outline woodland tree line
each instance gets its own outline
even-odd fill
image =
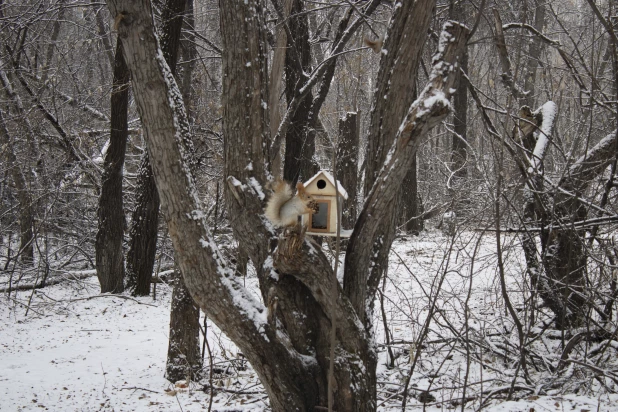
[[[450,236],[466,231],[485,231],[496,237],[496,261],[505,312],[515,326],[517,375],[531,385],[530,368],[538,369],[539,357],[529,349],[532,327],[558,331],[564,342],[564,360],[581,341],[616,345],[616,246],[614,240],[618,113],[618,39],[615,1],[523,0],[508,2],[481,0],[237,1],[181,0],[5,0],[0,3],[0,157],[0,258],[4,295],[63,281],[66,270],[96,269],[102,293],[151,294],[164,273],[172,272],[173,291],[167,376],[171,381],[203,374],[199,316],[200,308],[242,351],[262,380],[273,410],[376,410],[376,349],[373,336],[375,304],[393,240],[399,233],[417,234],[427,226],[438,226]],[[262,217],[270,181],[279,176],[293,184],[313,176],[318,169],[332,170],[351,196],[343,206],[343,228],[355,230],[345,247],[342,283],[337,282],[330,258],[306,238],[292,256],[283,252],[297,239],[282,236]],[[524,305],[514,305],[505,278],[501,238],[516,237],[526,260],[518,279],[526,286]],[[597,365],[588,369],[611,392],[615,392],[616,373]],[[255,300],[242,284],[247,272],[258,277],[261,300]],[[409,379],[400,395],[405,409]]]

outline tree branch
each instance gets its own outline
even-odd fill
[[[367,199],[355,226],[346,257],[344,283],[348,296],[358,314],[365,314],[366,303],[372,301],[375,294],[375,287],[367,285],[367,276],[369,268],[370,251],[374,243],[381,241],[374,236],[384,222],[383,213],[394,201],[412,161],[416,151],[431,129],[444,119],[450,111],[450,99],[455,91],[454,87],[459,73],[458,62],[465,48],[469,31],[466,27],[454,22],[446,22],[442,31],[437,53],[432,60],[434,64],[429,83],[411,106],[401,125],[385,162]]]

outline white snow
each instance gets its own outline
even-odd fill
[[[410,353],[421,352],[411,380],[407,411],[452,411],[452,402],[460,398],[467,365],[465,334],[472,342],[467,394],[474,399],[466,403],[466,410],[476,410],[487,400],[483,411],[497,412],[542,411],[618,411],[618,395],[607,395],[585,367],[572,363],[561,373],[549,373],[543,364],[558,364],[561,341],[554,331],[545,331],[542,339],[534,339],[542,330],[543,312],[537,313],[538,321],[530,331],[530,350],[543,359],[530,369],[532,384],[529,391],[517,391],[512,401],[505,401],[505,394],[497,391],[510,387],[517,365],[504,360],[504,348],[517,346],[518,338],[510,318],[505,316],[496,266],[495,236],[474,232],[459,234],[451,245],[451,238],[430,230],[417,237],[399,238],[393,245],[384,293],[384,310],[391,333],[391,348],[397,357],[394,368],[386,368],[388,356],[378,294],[372,316],[378,357],[377,388],[379,411],[401,411],[401,399],[395,396],[410,369]],[[68,282],[35,291],[27,317],[25,313],[32,290],[0,296],[0,411],[180,411],[201,411],[207,409],[209,394],[201,391],[203,383],[190,383],[188,391],[169,396],[164,391],[173,386],[163,378],[166,358],[171,287],[165,284],[157,284],[157,299],[99,296],[97,278]],[[267,397],[255,373],[233,344],[209,320],[208,340],[214,356],[215,386],[227,391],[216,391],[212,410],[267,410]],[[518,308],[530,293],[522,277],[525,264],[517,236],[502,236],[507,284],[513,305]],[[416,343],[434,297],[437,303],[427,338],[420,346]],[[260,303],[256,302],[245,309],[257,326],[266,321],[266,311],[256,309]],[[259,292],[255,276],[250,272],[243,290],[259,302]],[[607,345],[607,362],[599,366],[606,369],[617,370],[616,345]],[[428,389],[437,401],[424,405],[413,396]],[[586,348],[582,346],[572,353],[572,358],[585,361]],[[519,374],[516,385],[528,387]],[[601,377],[606,385],[615,386],[611,381]],[[304,361],[314,363],[315,359],[309,355]],[[445,279],[438,291],[437,279]],[[592,345],[587,350],[592,351],[600,345]],[[273,267],[269,259],[264,266]],[[551,382],[562,382],[552,388]]]

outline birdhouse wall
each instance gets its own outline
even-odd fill
[[[318,202],[321,200],[329,200],[329,217],[328,230],[323,232],[332,234],[336,233],[337,229],[337,220],[338,218],[336,210],[337,210],[337,205],[336,201],[335,196],[319,195],[312,194],[313,199]],[[303,215],[303,223],[308,224],[311,220],[310,215]],[[310,225],[307,230],[310,232],[321,232],[323,231],[313,230]],[[340,196],[338,201],[343,202],[343,200]]]

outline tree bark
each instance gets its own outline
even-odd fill
[[[14,142],[10,135],[6,125],[2,111],[0,109],[0,141],[5,149],[6,163],[10,171],[10,174],[17,191],[17,198],[19,202],[20,245],[19,253],[22,263],[32,265],[34,258],[34,247],[33,249],[34,235],[33,231],[34,217],[33,202],[31,197],[26,178],[21,169],[14,150]]]
[[[132,226],[130,231],[129,250],[127,256],[127,263],[128,281],[134,296],[149,296],[156,252],[160,201],[157,190],[148,155],[145,153],[139,169],[138,184],[138,191],[136,197],[136,206],[132,216]],[[172,73],[175,74],[182,24],[182,14],[185,10],[186,0],[169,0],[164,8],[162,18],[163,25],[161,29],[161,49]]]
[[[202,364],[201,360],[199,332],[200,328],[199,321],[200,308],[195,305],[194,301],[186,287],[180,271],[176,266],[173,291],[172,296],[169,335],[169,340],[165,378],[173,383],[181,380],[196,381],[201,378]]]
[[[136,206],[132,214],[131,225],[129,236],[129,249],[127,253],[127,286],[134,296],[148,296],[150,292],[150,287],[155,260],[158,231],[158,220],[160,202],[147,151],[143,156],[138,172],[136,195]]]
[[[315,151],[315,133],[311,131],[309,122],[311,107],[313,100],[313,94],[310,90],[303,98],[293,116],[285,137],[286,143],[283,178],[295,185],[300,176],[304,180],[308,179],[316,173],[318,168],[313,158]],[[311,73],[311,48],[309,42],[309,32],[307,15],[304,11],[303,2],[299,0],[293,0],[288,26],[291,38],[288,38],[288,50],[285,55],[285,88],[286,98],[289,104],[298,95],[308,79],[305,73]]]
[[[342,227],[348,229],[353,228],[358,214],[357,207],[358,165],[359,141],[358,118],[357,113],[348,112],[345,116],[339,120],[339,141],[337,147],[337,173],[338,179],[348,194],[348,199],[343,201],[342,210]]]
[[[422,200],[418,191],[417,168],[417,154],[414,154],[412,163],[403,183],[402,190],[402,195],[401,202],[403,210],[404,227],[406,232],[417,235],[424,229],[424,221],[422,216],[423,212]]]
[[[282,79],[286,60],[287,38],[287,34],[282,24],[276,31],[275,50],[274,50],[269,81],[270,87],[269,93],[270,125],[271,138],[275,140],[281,120],[279,100],[280,102]],[[273,154],[271,167],[274,175],[278,177],[281,171],[281,154],[279,150]],[[283,21],[289,17],[292,5],[295,0],[283,0],[283,6],[282,15]]]
[[[124,289],[124,277],[125,273],[123,247],[124,225],[125,219],[123,207],[122,191],[123,169],[128,131],[129,70],[125,62],[120,41],[118,41],[114,62],[113,81],[111,100],[111,115],[110,144],[104,160],[104,165],[98,211],[98,229],[95,241],[96,265],[97,275],[101,288],[101,293],[121,293]]]
[[[466,166],[467,162],[467,122],[468,100],[467,89],[468,91],[468,82],[462,75],[458,87],[454,97],[454,134],[452,140],[451,165],[451,170],[454,174],[455,184],[467,177],[467,170]],[[468,70],[468,54],[466,49],[461,60],[461,70],[467,74]]]
[[[173,382],[185,378],[193,380],[199,379],[202,366],[202,358],[200,354],[199,329],[199,309],[186,288],[184,277],[180,274],[180,270],[176,264],[177,274],[173,291],[170,318],[170,328],[166,369],[166,378]],[[187,16],[190,27],[189,32],[193,31],[193,5],[191,0],[168,0],[162,16],[163,24],[162,29],[162,47],[163,53],[172,73],[175,75],[178,49],[181,44],[180,35],[183,22],[183,16]],[[192,75],[192,63],[190,62],[184,73],[182,94],[184,102],[191,106],[192,98],[190,79]],[[196,55],[195,43],[189,39],[183,46],[183,52],[190,57]]]

